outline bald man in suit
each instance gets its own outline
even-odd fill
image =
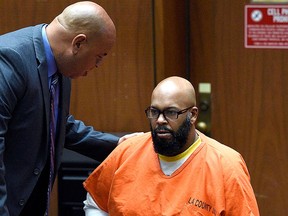
[[[126,136],[120,138],[113,135],[96,131],[91,127],[86,126],[82,121],[76,120],[69,113],[69,109],[71,86],[71,79],[87,75],[93,68],[98,67],[113,46],[116,36],[115,26],[106,11],[94,2],[82,1],[69,6],[49,24],[42,24],[25,28],[0,36],[0,212],[0,216],[34,215],[34,216],[47,214],[49,207],[49,196],[46,195],[49,182],[50,156],[49,146],[51,142],[50,137],[50,99],[49,87],[51,83],[53,74],[57,73],[59,77],[59,84],[56,90],[57,99],[55,113],[55,117],[57,121],[54,151],[54,168],[56,173],[60,165],[62,152],[64,147],[101,161],[121,142],[127,138]],[[56,175],[52,179],[53,183]]]

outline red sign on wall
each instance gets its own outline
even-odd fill
[[[288,49],[288,5],[245,5],[245,48],[277,48]]]

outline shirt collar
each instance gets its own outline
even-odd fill
[[[170,162],[177,161],[187,156],[189,156],[195,151],[198,146],[200,146],[201,142],[201,140],[199,136],[194,143],[187,149],[183,152],[175,156],[170,157],[158,154],[160,159],[165,161]]]
[[[48,69],[48,77],[51,77],[55,72],[56,74],[57,68],[54,56],[49,43],[45,29],[47,26],[48,25],[44,25],[42,28],[42,36],[44,45],[45,53],[47,61]]]

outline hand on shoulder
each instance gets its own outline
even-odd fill
[[[136,133],[127,134],[121,137],[118,142],[118,145],[124,141],[130,138],[135,136],[144,134],[144,132],[134,132]]]

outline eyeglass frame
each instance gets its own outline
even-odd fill
[[[172,108],[167,108],[163,110],[162,111],[158,109],[151,106],[150,106],[146,108],[145,111],[146,117],[149,119],[158,119],[161,114],[162,114],[165,119],[168,120],[174,120],[178,119],[178,116],[185,113],[186,112],[190,109],[194,107],[195,106],[191,106],[187,108],[183,109],[179,111],[175,111],[177,115],[175,119],[172,118],[172,119],[168,117],[164,114],[165,111],[170,109]],[[147,112],[148,114],[148,110],[151,110],[151,108],[158,111],[159,113],[157,117],[155,118],[149,118]]]

